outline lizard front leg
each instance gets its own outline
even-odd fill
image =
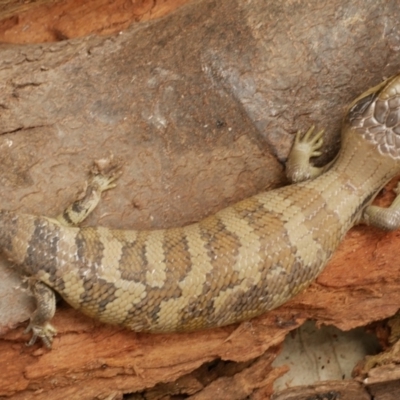
[[[332,162],[320,168],[313,166],[310,162],[311,158],[320,156],[323,153],[319,150],[322,147],[324,130],[321,130],[315,133],[314,132],[315,127],[311,125],[311,128],[303,135],[300,131],[296,133],[295,139],[286,163],[286,174],[289,180],[293,183],[295,183],[315,178],[327,170],[331,166]]]
[[[371,205],[366,207],[364,211],[360,222],[362,222],[382,229],[391,230],[396,230],[400,228],[400,182],[394,190],[396,194],[395,198],[390,206],[386,208],[378,206]]]

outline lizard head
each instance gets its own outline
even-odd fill
[[[363,136],[364,139],[374,144],[381,154],[400,160],[400,75],[397,75],[384,81],[378,85],[366,91],[352,102],[349,107],[345,119],[345,126],[354,132]]]

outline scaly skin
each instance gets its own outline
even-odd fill
[[[92,317],[107,323],[122,325],[136,331],[162,332],[195,330],[225,325],[248,319],[281,305],[310,284],[322,270],[347,231],[360,220],[389,229],[396,229],[400,226],[399,198],[386,210],[368,205],[387,181],[400,172],[400,75],[368,91],[352,103],[343,122],[341,150],[333,163],[321,169],[311,166],[308,159],[320,154],[322,131],[314,134],[312,129],[303,136],[298,133],[287,166],[288,174],[296,184],[251,197],[199,222],[185,227],[151,231],[126,231],[95,227],[77,228],[65,224],[82,221],[96,205],[102,192],[112,187],[111,182],[116,178],[115,171],[95,175],[85,198],[74,205],[57,219],[0,211],[0,249],[30,277],[37,292],[38,308],[28,328],[33,331],[32,343],[39,336],[49,348],[55,331],[48,322],[54,312],[51,288],[58,292],[73,307]]]

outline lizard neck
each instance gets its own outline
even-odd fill
[[[358,135],[352,132],[345,132],[342,142],[342,147],[336,161],[330,170],[315,180],[313,184],[317,186],[327,202],[348,228],[357,223],[365,207],[370,204],[380,190],[386,183],[400,172],[399,163],[396,159],[381,153],[372,143],[362,138]]]
[[[377,146],[373,143],[365,139],[352,129],[345,128],[342,137],[342,146],[337,160],[330,172],[338,175],[343,185],[348,186],[350,190],[356,191],[360,198],[370,197],[372,193],[375,194],[392,178],[400,173],[400,165],[397,159],[387,154],[382,154]]]

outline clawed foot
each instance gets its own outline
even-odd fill
[[[79,224],[92,212],[99,202],[101,197],[102,192],[114,188],[116,185],[115,181],[120,177],[122,173],[120,163],[115,160],[111,153],[109,156],[95,161],[91,171],[91,176],[89,181],[83,194],[74,202],[60,215],[56,218],[60,223],[66,226],[75,226]]]
[[[36,310],[32,313],[28,327],[25,329],[24,333],[32,332],[32,337],[27,345],[31,347],[36,341],[39,337],[47,348],[51,348],[53,338],[57,332],[55,328],[49,322],[54,316],[56,306],[55,293],[52,289],[43,283],[32,278],[28,278],[29,286],[36,301]]]
[[[28,326],[24,331],[25,334],[32,331],[32,336],[28,343],[25,344],[28,346],[32,346],[35,342],[39,337],[43,343],[47,347],[45,348],[51,349],[53,340],[54,337],[57,333],[56,329],[48,322],[42,326],[34,325],[31,321]]]
[[[315,127],[311,125],[311,128],[303,135],[300,131],[296,134],[295,139],[286,164],[286,176],[294,183],[303,181],[314,178],[321,174],[328,166],[321,168],[315,167],[309,163],[311,158],[320,156],[322,153],[320,150],[323,144],[323,137],[324,131],[323,129],[315,133],[314,132]]]
[[[298,151],[302,151],[308,158],[317,157],[323,154],[319,151],[323,144],[323,139],[324,129],[314,133],[315,127],[314,125],[303,135],[299,130],[296,134],[294,143],[293,147]]]
[[[120,163],[116,160],[114,160],[113,154],[108,155],[110,156],[97,160],[95,160],[91,172],[92,177],[89,186],[95,186],[102,192],[113,188],[117,185],[114,182],[120,177],[122,173],[122,169]]]

